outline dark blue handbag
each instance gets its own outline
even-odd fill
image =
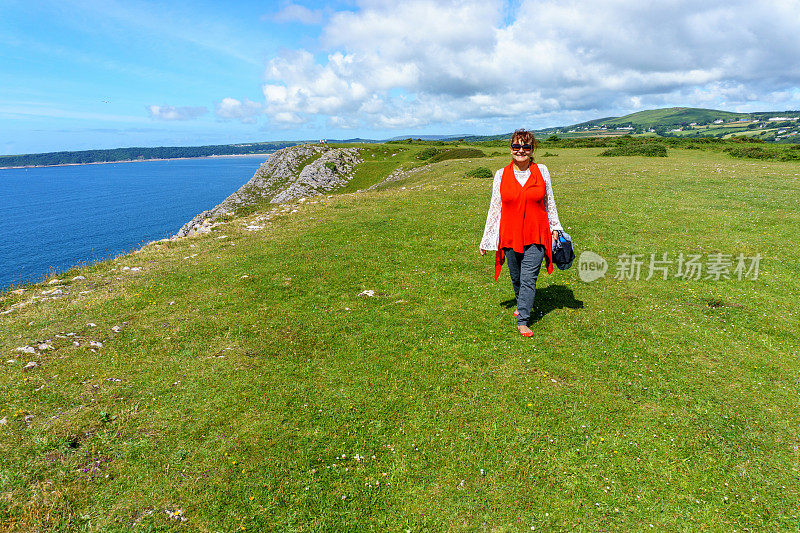
[[[560,230],[557,230],[558,235],[552,247],[552,255],[553,263],[561,270],[567,270],[572,264],[575,257],[572,241],[570,235]]]

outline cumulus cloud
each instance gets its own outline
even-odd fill
[[[180,107],[168,106],[150,105],[146,107],[152,119],[168,121],[181,121],[192,120],[208,113],[207,107]]]
[[[283,23],[294,22],[298,22],[304,24],[318,24],[322,22],[322,10],[312,10],[301,5],[292,3],[288,3],[278,12],[271,17],[274,21]]]
[[[668,0],[638,4],[625,0],[523,0],[516,10],[506,12],[507,3],[489,0],[361,0],[356,11],[333,13],[323,25],[320,42],[326,53],[318,56],[306,50],[289,50],[267,63],[263,111],[277,125],[301,124],[322,116],[329,126],[391,128],[420,127],[436,123],[488,125],[499,122],[530,126],[565,118],[586,118],[665,105],[684,105],[741,107],[753,102],[794,101],[800,77],[800,0],[768,0],[764,2]],[[281,13],[301,13],[300,7],[289,3]]]
[[[215,113],[217,117],[226,120],[238,120],[244,123],[252,124],[257,122],[257,117],[263,113],[263,105],[259,103],[246,99],[242,101],[233,98],[227,97],[215,104]]]

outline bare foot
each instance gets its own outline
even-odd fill
[[[526,337],[530,337],[533,336],[533,332],[528,326],[522,325],[517,325],[518,330],[520,334]]]

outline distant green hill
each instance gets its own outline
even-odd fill
[[[624,126],[628,125],[643,128],[658,128],[663,129],[676,127],[693,123],[702,124],[709,124],[717,120],[726,121],[751,118],[750,114],[698,108],[679,107],[667,108],[641,111],[618,117],[605,117],[571,125],[540,129],[534,132],[542,135],[573,130],[579,131],[604,126]],[[489,140],[506,139],[511,136],[511,132],[505,134],[486,136],[479,136],[469,137],[470,140]],[[759,115],[769,116],[783,113],[759,113]]]
[[[750,114],[699,108],[673,107],[635,112],[621,117],[607,117],[556,128],[549,128],[545,131],[560,129],[569,130],[604,126],[621,126],[628,125],[646,128],[668,128],[691,124],[709,124],[717,120],[726,121],[751,118]]]
[[[628,124],[646,127],[665,127],[685,125],[692,123],[702,124],[711,123],[715,120],[733,120],[750,118],[749,114],[698,108],[674,107],[676,108],[668,108],[642,111],[616,118],[604,119],[604,123],[608,125],[621,125]]]
[[[580,137],[611,134],[618,135],[626,133],[668,136],[693,137],[713,137],[726,138],[736,135],[745,135],[766,141],[785,143],[795,143],[800,135],[800,120],[794,117],[800,117],[800,111],[781,111],[740,113],[702,108],[675,107],[641,111],[618,117],[605,117],[575,124],[534,130],[538,139],[544,139],[553,134],[563,137]],[[508,140],[510,133],[496,135],[468,137],[470,141]],[[779,120],[779,117],[787,117],[787,120]]]

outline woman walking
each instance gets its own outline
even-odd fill
[[[552,243],[561,227],[556,209],[548,168],[544,165],[532,163],[532,155],[536,142],[532,133],[524,130],[516,130],[511,139],[512,162],[495,173],[489,210],[484,233],[479,249],[481,255],[485,255],[487,250],[496,250],[495,267],[495,281],[499,276],[504,260],[508,259],[508,267],[517,304],[515,314],[519,333],[527,337],[533,336],[529,323],[535,295],[535,288],[542,261],[545,261],[548,273],[552,273]]]

